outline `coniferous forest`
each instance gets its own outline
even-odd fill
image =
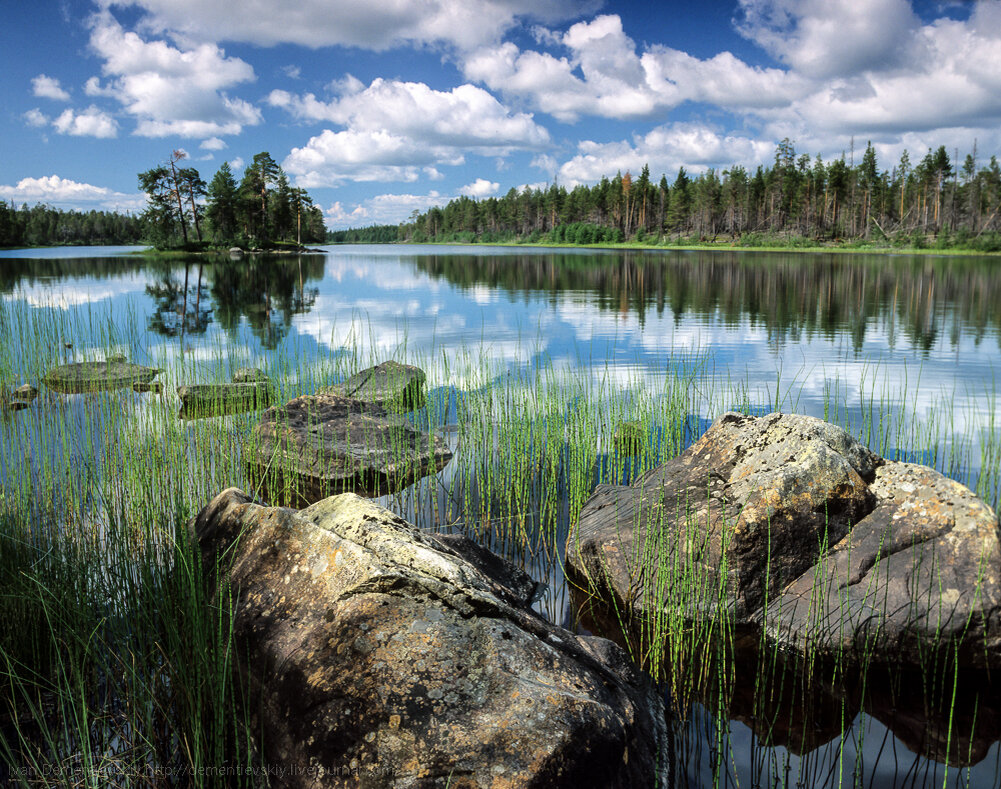
[[[147,194],[148,206],[141,216],[145,230],[145,240],[160,249],[239,245],[245,247],[265,247],[281,244],[323,243],[326,235],[322,211],[303,188],[292,187],[284,171],[266,151],[256,154],[238,184],[228,163],[224,162],[207,185],[195,168],[178,166],[187,154],[176,149],[166,162],[138,174],[140,189]]]
[[[44,204],[38,204],[30,208],[25,204],[20,207],[0,201],[0,247],[78,245],[123,245],[140,243],[145,230],[142,220],[129,214],[93,210],[85,212],[60,210]]]
[[[682,166],[671,183],[664,174],[655,182],[645,165],[638,176],[626,171],[589,186],[511,189],[505,196],[478,200],[461,197],[412,217],[407,223],[334,232],[328,238],[341,242],[494,242],[517,241],[580,244],[620,243],[733,242],[746,246],[808,246],[838,242],[917,248],[931,246],[1001,252],[1001,168],[995,155],[982,162],[975,148],[960,161],[960,153],[941,146],[914,162],[906,150],[893,166],[882,166],[871,143],[859,152],[853,147],[832,161],[797,153],[787,138],[777,146],[773,164],[750,171],[740,165],[690,176]]]

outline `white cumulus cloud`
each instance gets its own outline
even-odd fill
[[[22,117],[27,125],[37,128],[47,126],[49,123],[49,117],[42,113],[39,108],[34,108],[23,113]]]
[[[51,123],[58,133],[74,136],[90,136],[100,138],[113,138],[117,136],[118,125],[113,117],[92,105],[81,112],[77,112],[71,109],[66,109],[57,117]]]
[[[33,96],[47,98],[59,101],[68,101],[71,95],[61,86],[60,81],[56,78],[50,77],[44,74],[40,74],[31,80],[33,93]]]
[[[475,181],[463,187],[459,190],[460,194],[475,198],[483,198],[497,193],[500,185],[498,182],[492,182],[482,178],[477,178]]]
[[[444,206],[452,198],[433,190],[424,195],[410,194],[383,194],[370,198],[350,207],[345,206],[340,202],[336,202],[324,211],[328,228],[339,229],[377,224],[395,224],[407,221],[414,212],[423,212],[434,206]]]
[[[147,12],[145,24],[152,29],[176,31],[196,39],[241,41],[267,46],[285,43],[315,48],[338,45],[380,50],[403,45],[445,44],[467,49],[498,39],[522,19],[554,23],[593,11],[600,3],[594,0],[423,0],[417,3],[398,0],[370,0],[362,4],[354,0],[300,0],[293,4],[280,0],[242,0],[237,11],[229,0],[99,0],[103,6],[135,6]]]
[[[576,121],[582,114],[618,118],[644,118],[656,116],[686,101],[712,102],[734,108],[785,106],[807,91],[807,82],[785,69],[751,67],[727,51],[703,61],[681,51],[656,44],[640,52],[625,32],[619,15],[607,14],[571,26],[562,36],[550,31],[540,38],[560,44],[569,54],[557,56],[545,51],[521,50],[511,41],[477,50],[465,57],[461,65],[467,78],[482,82],[492,89],[529,100],[536,107],[564,121]]]
[[[512,112],[486,91],[473,85],[460,85],[450,91],[437,91],[422,83],[375,79],[367,88],[356,80],[346,79],[339,84],[343,94],[327,102],[310,93],[300,96],[277,90],[268,95],[270,105],[283,108],[301,120],[329,122],[348,127],[342,131],[327,129],[312,137],[304,146],[293,149],[282,165],[299,183],[308,188],[335,184],[347,179],[366,181],[416,181],[422,173],[433,180],[442,177],[439,167],[463,164],[467,154],[505,156],[514,150],[537,150],[549,145],[549,133],[535,122],[530,114]]]
[[[95,78],[87,81],[85,91],[90,95],[113,96],[137,120],[136,135],[153,137],[176,135],[194,138],[207,138],[239,133],[244,126],[258,124],[261,120],[260,110],[245,100],[228,95],[226,89],[255,80],[253,68],[241,59],[227,56],[217,45],[208,43],[182,48],[173,46],[162,40],[147,41],[134,32],[126,31],[108,12],[94,16],[89,46],[103,61],[102,72],[110,82],[103,86]]]
[[[560,182],[566,185],[589,184],[619,172],[637,175],[644,165],[649,165],[653,177],[663,174],[673,175],[682,166],[694,173],[711,167],[722,168],[732,164],[750,164],[766,161],[774,153],[774,143],[750,137],[721,133],[706,125],[694,123],[677,123],[657,127],[644,135],[636,135],[632,141],[619,141],[604,143],[587,140],[578,143],[578,153],[560,167]]]
[[[45,203],[61,207],[74,207],[87,204],[92,208],[96,204],[115,210],[134,210],[141,209],[145,203],[145,197],[141,195],[120,193],[108,188],[74,181],[54,174],[49,176],[23,178],[14,185],[0,185],[0,198],[18,202]]]

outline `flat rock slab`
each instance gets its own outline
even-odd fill
[[[179,416],[183,419],[188,419],[223,415],[263,409],[271,405],[273,401],[273,392],[270,384],[266,381],[251,383],[231,383],[190,385],[177,387],[177,392],[182,404]]]
[[[640,621],[651,621],[667,610],[693,623],[721,619],[791,647],[823,654],[921,665],[933,647],[960,647],[963,665],[979,667],[1001,663],[1001,555],[996,514],[966,488],[925,467],[884,461],[837,427],[811,417],[775,414],[757,417],[728,413],[719,418],[691,448],[626,486],[599,486],[586,504],[567,544],[568,571],[603,599],[625,607]]]
[[[58,392],[66,394],[90,392],[130,387],[137,382],[143,383],[151,381],[162,371],[158,369],[141,366],[119,359],[109,361],[69,363],[55,367],[46,374],[43,381],[48,387]]]
[[[362,371],[342,382],[320,390],[321,394],[332,394],[351,398],[385,408],[390,411],[408,412],[423,407],[425,400],[425,373],[419,367],[401,364],[394,361],[388,361]]]
[[[244,456],[251,479],[259,484],[266,500],[300,507],[339,492],[353,492],[367,496],[379,496],[394,492],[445,467],[452,455],[443,439],[413,427],[403,416],[390,413],[382,406],[332,394],[321,394],[299,397],[282,406],[269,409],[244,444]]]
[[[251,710],[253,729],[261,733],[263,753],[271,763],[299,765],[300,772],[276,779],[283,786],[316,788],[352,785],[371,787],[666,787],[668,742],[662,697],[632,665],[623,650],[602,638],[577,636],[544,620],[529,608],[533,583],[525,574],[461,536],[442,538],[421,532],[383,508],[351,494],[328,498],[300,512],[257,505],[239,490],[221,492],[189,525],[201,549],[203,567],[214,568],[225,551],[229,576],[221,580],[237,592],[234,627],[236,667],[258,705]]]

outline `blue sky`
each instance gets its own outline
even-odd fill
[[[798,151],[830,158],[872,139],[884,169],[891,169],[905,147],[917,159],[931,146],[945,145],[963,157],[976,145],[980,163],[1001,150],[1001,0],[944,3],[927,0],[734,0],[727,2],[608,2],[581,0],[278,0],[0,0],[4,23],[0,28],[0,121],[4,143],[0,169],[0,198],[67,208],[142,210],[135,174],[165,160],[173,149],[183,148],[207,181],[225,160],[239,171],[258,151],[267,150],[322,206],[330,229],[395,221],[461,194],[484,197],[529,185],[587,183],[648,164],[654,177],[666,174],[772,161],[776,142],[789,136]]]

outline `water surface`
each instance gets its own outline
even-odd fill
[[[316,376],[339,358],[422,360],[430,389],[462,392],[495,380],[544,367],[595,382],[605,392],[657,391],[671,371],[693,370],[693,423],[701,427],[728,407],[762,413],[779,408],[833,419],[850,426],[882,452],[931,462],[997,502],[997,478],[980,474],[999,419],[994,377],[1001,364],[1001,269],[994,258],[900,255],[570,250],[425,246],[335,246],[320,256],[154,259],[123,255],[120,248],[0,251],[0,322],[34,321],[58,327],[21,359],[18,348],[0,343],[13,384],[38,381],[47,364],[103,358],[112,351],[167,371],[168,397],[176,384],[218,380],[240,366],[262,366],[282,379],[283,393],[307,392]],[[696,705],[679,761],[692,783],[839,785],[854,773],[863,786],[919,786],[947,779],[941,743],[914,736],[912,712],[890,721],[883,706],[842,700],[833,713],[798,722],[799,739],[764,730],[753,712],[720,722]],[[100,453],[100,408],[143,409],[146,396],[128,393],[93,410],[84,395],[59,400],[80,432],[71,451],[43,425],[47,393],[32,408],[1,423],[0,483],[12,488],[28,454]],[[981,704],[965,759],[953,760],[948,785],[999,786],[998,716],[992,706]],[[570,623],[560,563],[521,558],[522,563],[557,589],[547,614]],[[728,742],[734,756],[721,773],[712,740]],[[891,435],[865,434],[865,428],[890,413]],[[219,420],[223,430],[246,430],[254,415]],[[443,428],[456,417],[454,408],[439,419]],[[829,698],[817,704],[831,713]]]

